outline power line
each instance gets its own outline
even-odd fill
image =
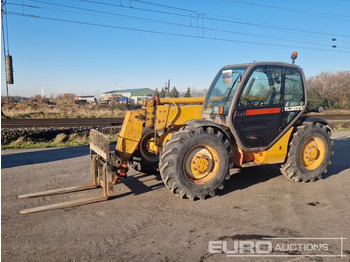
[[[334,36],[350,38],[350,35],[336,34],[326,32],[309,30],[297,28],[293,28],[279,25],[267,24],[263,22],[247,22],[241,21],[228,17],[224,17],[220,15],[206,13],[206,14],[202,13],[202,19],[205,20],[221,22],[250,26],[266,28],[274,30],[301,33],[305,33],[309,35],[311,34],[322,35],[330,37]],[[80,1],[92,3],[102,5],[133,9],[151,12],[168,14],[172,15],[185,17],[189,17],[189,15],[173,13],[171,12],[167,12],[156,10],[151,10],[143,8],[132,7],[128,6],[122,6],[117,4],[113,4],[104,2],[89,0],[80,0]],[[176,9],[176,7],[171,6],[162,4],[161,7],[166,7],[170,9]],[[193,10],[187,10],[190,12],[199,14],[200,12]],[[141,1],[137,0],[137,3],[144,3],[147,1]],[[38,1],[36,0],[29,0],[32,1]],[[158,4],[153,4],[156,5]]]
[[[298,28],[293,28],[284,26],[262,23],[264,22],[246,22],[233,19],[234,18],[225,17],[213,14],[205,13],[201,13],[194,10],[186,9],[182,9],[188,12],[193,13],[200,14],[199,17],[204,20],[229,23],[250,26],[267,28],[273,30],[293,32],[304,33],[309,35],[310,34],[322,35],[330,37],[336,36],[339,37],[343,37],[350,38],[350,35],[335,34],[333,33],[318,31],[307,30]],[[170,12],[164,12],[164,11],[141,8],[133,6],[126,6],[119,4],[103,2],[99,1],[87,0],[78,0],[80,1],[100,5],[116,7],[121,8],[126,8],[143,11],[156,13],[161,14],[165,14],[184,17],[191,18],[191,14],[182,14]],[[179,9],[179,8],[166,5],[159,5],[171,9]],[[137,0],[136,3],[146,3],[146,1],[141,1]],[[29,0],[35,2],[39,2],[36,0]],[[158,5],[160,4],[151,3],[154,5]]]
[[[82,2],[97,4],[99,5],[110,6],[120,8],[126,8],[135,10],[144,11],[161,14],[171,15],[184,17],[188,17],[188,15],[164,11],[149,9],[132,6],[126,6],[119,4],[107,3],[98,1],[88,0],[78,0]],[[192,13],[196,13],[195,11]]]
[[[285,11],[289,12],[302,14],[310,16],[315,16],[320,17],[337,20],[343,21],[350,22],[350,20],[343,19],[338,17],[350,18],[350,16],[321,12],[307,11],[299,9],[278,7],[274,5],[270,5],[252,2],[249,2],[241,0],[223,0],[226,2],[234,2],[236,3],[260,7],[273,9]]]
[[[39,7],[31,5],[23,4],[24,3],[20,4],[11,2],[6,3],[9,5],[21,6],[22,7],[37,8],[38,10]]]
[[[71,9],[80,10],[107,15],[111,15],[126,18],[144,21],[156,23],[160,23],[175,26],[190,28],[197,28],[197,34],[199,34],[199,30],[202,30],[202,34],[204,35],[204,30],[218,32],[243,35],[251,37],[255,37],[272,39],[282,41],[292,41],[298,43],[308,44],[313,45],[326,47],[330,44],[323,44],[319,43],[319,38],[317,43],[303,40],[299,40],[295,38],[291,39],[292,38],[275,37],[273,36],[245,33],[229,30],[217,29],[206,27],[204,27],[203,22],[204,19],[212,19],[203,17],[201,18],[202,22],[202,26],[199,26],[199,22],[197,20],[197,27],[194,27],[192,24],[190,25],[175,23],[159,20],[138,17],[118,14],[110,12],[103,11],[99,11],[95,9],[91,9],[78,7],[67,5],[60,4],[37,0],[31,0],[31,1],[39,3],[67,8]],[[88,0],[80,0],[80,1],[103,5],[136,9],[135,7],[128,6],[124,6],[120,4],[113,4]],[[59,11],[63,10],[52,9],[41,7],[35,6],[25,5],[23,6],[39,9],[38,8]],[[225,19],[218,19],[218,18],[214,20],[218,21],[239,23],[234,21],[229,21]],[[258,24],[253,25],[260,26],[266,26],[271,29],[271,26],[264,25]],[[194,10],[184,9],[180,10],[185,10],[188,12],[195,12]],[[286,30],[297,30],[295,29],[283,28]],[[180,9],[175,7],[168,7],[171,8]],[[139,1],[141,2],[150,3],[145,1]],[[328,32],[323,34],[325,34],[329,36]],[[15,4],[20,6],[23,4]],[[241,23],[242,24],[247,25],[247,23]],[[309,31],[304,31],[305,32],[311,33]],[[315,33],[322,33],[320,32],[312,32]],[[277,28],[273,25],[274,29]],[[143,12],[146,9],[142,9]],[[159,12],[155,10],[151,11]],[[189,15],[184,15],[187,17]],[[164,5],[160,5],[163,7]],[[8,3],[13,4],[15,3]],[[346,47],[343,48],[347,49]],[[297,36],[300,37],[300,35]]]
[[[255,37],[272,39],[281,41],[285,41],[299,43],[324,47],[331,46],[327,44],[320,43],[320,39],[316,39],[319,42],[300,40],[300,33],[307,33],[309,37],[312,34],[318,34],[329,37],[350,37],[346,35],[333,34],[302,29],[298,29],[258,23],[251,23],[231,20],[223,18],[215,18],[209,17],[203,13],[199,16],[200,13],[195,10],[181,8],[139,0],[137,2],[159,6],[162,8],[166,8],[178,10],[182,12],[188,12],[191,14],[181,14],[170,12],[166,12],[167,14],[176,15],[180,15],[192,19],[192,13],[196,13],[197,24],[196,26],[184,24],[152,19],[119,14],[110,12],[67,5],[38,0],[29,0],[31,1],[39,3],[82,11],[92,12],[96,14],[110,15],[120,17],[154,23],[159,23],[169,25],[193,29],[197,29],[197,35],[201,30],[203,38],[205,31],[244,35],[250,37]],[[298,32],[298,38],[292,38],[294,39],[279,36],[279,37],[255,34],[243,32],[206,27],[204,27],[204,20],[210,20],[228,23],[234,23],[244,25],[257,26],[280,31],[281,30],[286,30],[289,32]],[[141,8],[141,9],[131,5],[129,0],[129,5],[122,5],[120,0],[118,5],[104,2],[98,2],[91,0],[80,0],[80,1],[89,3],[115,7],[130,8],[134,10],[151,11],[155,13],[159,13],[164,14],[164,11],[152,10]],[[22,5],[31,8],[52,10],[61,12],[63,10],[51,9],[40,6],[35,6],[13,3],[8,3],[20,6]],[[350,49],[346,47],[342,47],[338,45],[337,49],[341,48]],[[199,25],[199,18],[202,22],[202,25]],[[327,41],[325,38],[323,41]],[[342,40],[341,43],[345,43]]]
[[[289,8],[278,7],[274,5],[268,5],[259,3],[251,2],[240,0],[223,0],[221,1],[230,2],[235,2],[248,5],[253,5],[268,8],[276,9],[286,11],[303,14],[312,15],[328,18],[334,18],[338,20],[339,16],[350,19],[350,16],[344,15],[336,14],[321,12],[305,11],[305,10]],[[147,4],[160,7],[178,10],[183,10],[189,12],[193,12],[198,13],[197,11],[188,9],[184,9],[171,6],[162,4],[154,3],[148,1],[140,0],[136,0],[136,2],[141,3]],[[342,1],[349,2],[348,0],[340,0]],[[345,20],[346,21],[350,22],[350,20]],[[85,0],[80,0],[83,1]]]
[[[221,38],[217,38],[195,35],[183,34],[152,30],[136,28],[126,27],[111,25],[95,23],[81,21],[55,18],[39,16],[31,14],[20,13],[12,12],[7,13],[11,15],[27,17],[31,18],[47,20],[61,22],[86,25],[93,26],[109,28],[125,30],[140,32],[175,36],[200,39],[218,41],[231,42],[248,44],[259,45],[271,46],[278,47],[284,47],[291,48],[292,46],[288,45],[284,45],[268,43],[248,41],[239,40],[233,39]],[[329,49],[313,48],[309,47],[293,46],[294,48],[307,49],[319,51],[330,51],[344,53],[350,53],[350,52],[334,50]]]
[[[138,20],[150,22],[159,23],[175,26],[183,27],[192,29],[196,28],[191,25],[188,25],[170,22],[152,19],[138,17],[113,13],[112,12],[100,11],[94,9],[90,9],[71,6],[53,3],[47,2],[46,1],[32,0],[36,2],[47,4],[66,8],[85,11],[110,15]],[[217,29],[201,26],[200,29],[204,31],[204,30],[224,33],[235,34],[243,35],[251,37],[256,37],[268,39],[272,39],[282,41],[288,41],[288,42],[292,41],[298,43],[314,45],[318,46],[329,47],[329,44],[324,44],[312,42],[303,41],[295,39],[286,38],[263,35],[255,34],[245,33],[229,30]],[[26,5],[24,6],[37,9],[41,9],[43,7]],[[22,4],[15,4],[20,6]],[[60,11],[59,9],[55,11]],[[199,29],[198,27],[197,25],[197,29]],[[8,3],[11,4],[13,3]]]
[[[195,13],[199,15],[203,15],[205,13],[201,13],[195,10],[193,10],[182,8],[175,7],[163,4],[155,3],[147,1],[141,0],[137,0],[138,3],[149,4],[147,5],[157,6],[163,8],[171,9],[175,10],[188,12]]]

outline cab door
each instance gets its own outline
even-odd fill
[[[247,149],[254,149],[265,150],[277,138],[295,121],[297,117],[305,107],[305,93],[303,83],[303,77],[299,69],[280,66],[263,65],[254,68],[242,88],[233,113],[233,123],[235,131],[243,145]]]
[[[262,148],[267,146],[281,133],[282,109],[282,94],[283,68],[278,66],[257,66],[252,71],[241,91],[240,96],[237,102],[233,116],[233,122],[235,129],[239,136],[243,144],[247,148]]]

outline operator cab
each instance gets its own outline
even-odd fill
[[[244,150],[248,151],[265,150],[272,146],[294,123],[305,110],[306,106],[305,78],[301,68],[293,64],[269,62],[261,62],[256,63],[223,67],[219,72],[211,85],[203,106],[202,117],[222,125],[229,127],[239,146]]]

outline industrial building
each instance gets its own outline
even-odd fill
[[[135,104],[140,104],[145,98],[152,97],[153,95],[154,90],[147,88],[142,88],[138,89],[129,89],[119,90],[109,91],[101,94],[100,99],[101,101],[105,101],[109,102],[115,100],[113,99],[117,99],[117,102]]]

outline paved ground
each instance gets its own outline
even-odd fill
[[[24,200],[18,199],[16,195],[59,187],[88,183],[90,174],[89,151],[87,147],[63,149],[15,150],[2,151],[1,188],[1,208],[2,212],[1,251],[2,261],[312,261],[350,261],[350,132],[336,132],[334,136],[335,140],[333,162],[323,180],[312,183],[294,183],[281,176],[276,166],[254,167],[234,173],[219,196],[203,201],[193,202],[176,198],[163,185],[158,176],[135,173],[122,183],[115,187],[116,197],[106,202],[91,204],[83,206],[28,215],[20,215],[19,211],[25,208],[99,194],[99,189],[90,191]],[[291,250],[269,253],[280,257],[251,257],[259,254],[257,249],[252,253],[246,251],[242,253],[250,257],[229,257],[225,255],[235,255],[235,244],[248,245],[252,243],[256,245],[263,240],[276,245],[286,241],[290,243],[322,245],[327,244],[328,249],[309,252]],[[267,240],[262,238],[308,238],[344,238],[342,247],[340,239],[306,240]],[[300,257],[306,254],[325,254],[331,257]],[[214,252],[224,250],[227,243],[226,253],[210,254],[209,245]],[[268,246],[265,241],[266,246],[258,246],[263,252]],[[333,256],[342,254],[347,256],[342,259]]]

